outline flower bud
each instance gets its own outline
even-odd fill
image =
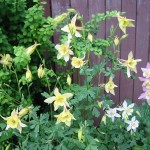
[[[119,43],[119,41],[118,37],[115,37],[114,42],[117,47]]]
[[[39,78],[43,78],[45,74],[44,68],[43,68],[41,64],[38,69],[38,76]]]
[[[88,39],[91,43],[93,41],[93,37],[92,34],[88,33]]]
[[[30,68],[27,68],[26,75],[26,79],[29,83],[32,79],[32,74],[30,70],[28,69]]]
[[[35,43],[35,44],[27,48],[26,51],[27,55],[30,55],[35,51],[36,47],[40,45],[40,44]]]
[[[32,106],[31,106],[21,109],[20,113],[19,111],[19,116],[20,118],[24,116],[28,113],[29,113],[32,108]]]
[[[81,141],[82,139],[82,126],[78,131],[78,140]]]
[[[69,74],[67,77],[67,83],[70,87],[72,79],[71,78]]]
[[[64,13],[60,15],[59,15],[54,18],[54,20],[56,23],[57,24],[61,23],[68,15],[68,13]]]

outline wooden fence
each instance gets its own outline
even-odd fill
[[[130,28],[126,31],[129,35],[129,36],[121,45],[121,52],[120,56],[122,59],[126,59],[128,54],[133,49],[135,58],[142,59],[142,62],[138,64],[137,68],[138,72],[137,77],[142,76],[141,67],[145,67],[147,62],[150,61],[150,0],[45,0],[47,1],[47,5],[45,7],[45,15],[54,17],[59,14],[66,11],[66,9],[70,8],[74,8],[78,11],[84,16],[84,20],[86,21],[91,18],[92,13],[93,14],[114,10],[122,11],[126,12],[126,17],[135,20],[135,28]],[[134,101],[132,102],[140,103],[140,99],[139,101],[138,98],[142,91],[142,87],[141,86],[142,84],[138,79],[136,80],[127,79],[123,74],[119,72],[117,74],[115,78],[115,83],[119,86],[116,90],[116,95],[112,98],[118,103],[122,101],[127,98],[131,99]],[[115,23],[115,19],[112,19],[101,24],[101,31],[98,37],[105,38],[108,36],[110,27],[112,25]],[[121,31],[117,31],[117,35],[121,37]],[[93,61],[98,61],[93,57],[95,56],[91,56]],[[57,34],[54,38],[54,39],[57,43]]]

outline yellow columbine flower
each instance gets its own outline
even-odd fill
[[[71,83],[71,78],[69,74],[67,77],[67,83],[70,87]]]
[[[57,119],[56,125],[57,124],[61,122],[65,123],[68,127],[69,126],[71,125],[71,120],[76,120],[73,115],[68,111],[70,110],[64,109],[63,112],[58,115],[55,115],[55,116]]]
[[[118,86],[114,84],[113,80],[110,76],[109,80],[105,85],[105,90],[107,93],[111,93],[111,94],[115,95],[114,88],[117,87],[118,87]]]
[[[30,55],[35,51],[36,47],[40,45],[41,44],[37,44],[35,41],[35,44],[27,48],[26,51],[27,55]]]
[[[30,68],[27,68],[26,73],[26,79],[29,83],[32,79],[32,74],[30,70],[28,69]]]
[[[119,15],[117,16],[118,20],[120,29],[126,34],[126,28],[129,27],[134,27],[134,24],[132,22],[135,20],[129,19],[125,18],[127,17],[123,17]]]
[[[70,38],[73,36],[71,35],[75,35],[77,37],[81,37],[81,34],[76,30],[83,30],[81,29],[83,28],[79,27],[76,26],[77,14],[72,18],[72,19],[70,24],[69,24],[64,27],[60,29],[63,31],[69,33]]]
[[[75,54],[73,52],[73,50],[72,52],[69,46],[69,42],[64,43],[66,44],[58,45],[58,43],[55,47],[58,51],[57,59],[59,59],[63,57],[66,62],[69,61],[70,54],[71,55]]]
[[[69,107],[69,105],[67,101],[67,99],[73,96],[73,94],[71,93],[67,93],[63,94],[59,93],[59,92],[58,88],[55,88],[54,93],[55,96],[53,96],[49,98],[48,98],[45,100],[43,101],[46,103],[50,103],[54,102],[54,109],[55,111],[61,106],[67,107],[65,106]]]
[[[0,54],[1,60],[0,59],[0,64],[2,64],[4,68],[5,67],[9,67],[9,69],[12,65],[12,62],[13,60],[9,54],[3,54],[5,55]]]
[[[1,116],[3,119],[7,121],[7,125],[6,130],[8,130],[10,128],[15,129],[15,128],[19,130],[20,134],[22,132],[22,128],[25,127],[26,127],[26,125],[22,123],[19,116],[18,115],[18,110],[15,110],[15,108],[12,112],[10,117],[6,117],[6,118]]]
[[[136,70],[137,62],[140,62],[142,60],[140,59],[136,59],[136,61],[133,57],[133,55],[132,50],[128,55],[128,60],[118,59],[120,64],[123,66],[127,67],[127,76],[130,77],[131,76],[130,71],[135,71],[133,72],[137,73],[137,68]]]
[[[45,71],[43,67],[42,66],[41,64],[38,69],[38,76],[39,78],[43,78],[45,74]]]
[[[82,60],[85,58],[81,58],[73,57],[72,60],[71,65],[76,68],[80,68],[86,63]]]

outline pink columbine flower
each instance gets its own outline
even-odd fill
[[[150,105],[150,90],[147,90],[143,93],[142,93],[138,99],[146,99],[148,104]]]
[[[143,73],[143,77],[148,78],[150,78],[150,63],[148,61],[146,68],[141,68],[141,69]]]

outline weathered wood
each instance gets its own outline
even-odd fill
[[[106,11],[110,11],[114,10],[121,11],[121,0],[107,0],[106,3]],[[120,81],[120,71],[118,71],[115,75],[114,81],[116,85],[118,85],[117,89],[116,87],[115,90],[115,96],[112,96],[112,99],[117,103],[119,103],[120,91],[119,93]],[[116,26],[118,22],[117,18],[112,18],[114,19],[108,20],[106,22],[106,37],[110,36],[109,35],[111,26],[114,26],[115,29],[115,25]],[[119,29],[116,31],[116,34],[119,38],[121,33],[121,31]],[[108,78],[105,79],[108,81]]]
[[[127,32],[128,36],[125,40],[122,41],[121,46],[121,58],[126,60],[130,51],[134,51],[135,53],[136,49],[135,45],[136,43],[135,39],[136,35],[136,1],[134,0],[125,0],[127,1],[122,0],[122,11],[127,13],[125,15],[125,16],[130,19],[131,19],[135,20],[134,25],[135,23],[135,28],[127,28]],[[120,101],[123,101],[125,99],[131,99],[132,101],[133,95],[133,80],[129,78],[127,78],[121,71],[120,78]],[[123,31],[122,34],[123,36]]]
[[[150,22],[150,1],[148,0],[143,1],[139,0],[137,0],[137,17],[136,34],[136,48],[135,57],[138,58],[142,59],[142,62],[138,64],[137,71],[138,69],[138,74],[136,74],[136,77],[142,76],[142,74],[141,67],[145,67],[148,60],[149,42],[150,30],[149,32]],[[134,102],[139,103],[137,104],[141,103],[141,101],[137,99],[140,95],[142,91],[142,84],[138,79],[134,81],[134,96],[133,98]]]

